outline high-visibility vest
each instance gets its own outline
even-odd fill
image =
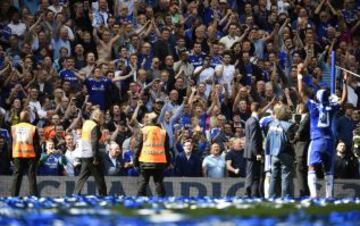
[[[82,130],[82,132],[80,142],[80,155],[77,157],[88,158],[94,157],[91,143],[91,134],[92,130],[98,125],[93,121],[91,120],[86,120],[83,125]],[[94,138],[92,139],[96,139],[98,138]]]
[[[11,131],[13,140],[12,145],[12,152],[13,158],[35,158],[36,156],[35,147],[34,149],[33,139],[36,131],[36,127],[29,123],[22,122],[11,127]]]
[[[165,152],[165,146],[166,131],[157,126],[145,126],[145,127],[141,129],[141,130],[143,134],[143,143],[142,148],[139,159],[139,162],[148,163],[167,163]]]

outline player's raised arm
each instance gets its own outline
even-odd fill
[[[346,103],[347,102],[348,88],[348,73],[346,72],[344,72],[343,87],[342,96],[338,103],[340,104],[338,105],[342,105]]]
[[[301,63],[297,65],[297,77],[298,89],[299,95],[301,102],[305,103],[307,98],[307,96],[306,96],[304,88],[302,79],[303,77],[304,69],[304,65]]]

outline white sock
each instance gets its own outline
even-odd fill
[[[313,198],[317,198],[317,193],[316,184],[317,178],[315,172],[316,171],[309,171],[308,174],[308,185],[310,193],[310,197]]]
[[[269,192],[270,186],[271,175],[270,173],[266,173],[265,179],[264,182],[264,196],[266,199],[269,198],[269,194],[270,196]]]
[[[332,198],[333,196],[334,183],[334,179],[333,175],[327,175],[325,176],[326,194],[326,198]]]

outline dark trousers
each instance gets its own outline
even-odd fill
[[[300,141],[295,144],[296,168],[295,166],[296,176],[296,184],[295,186],[299,189],[299,193],[300,197],[306,196],[310,195],[308,186],[307,181],[307,174],[308,170],[307,161],[307,155],[309,142],[304,142]]]
[[[141,177],[140,186],[137,195],[140,196],[147,196],[147,190],[149,182],[152,176],[155,184],[155,191],[158,196],[162,197],[166,195],[166,194],[163,182],[164,177],[163,172],[164,174],[164,170],[162,169],[141,169]]]
[[[247,159],[246,179],[245,186],[245,194],[249,197],[258,197],[263,193],[260,189],[261,169],[261,161],[251,160],[253,159]]]
[[[18,196],[19,194],[22,181],[23,173],[24,169],[28,168],[28,172],[27,172],[29,184],[30,195],[37,196],[39,195],[38,192],[36,177],[37,159],[38,158],[16,158],[13,160],[14,164],[14,178],[13,183],[11,189],[11,195],[14,196]]]
[[[81,194],[81,191],[86,181],[91,175],[94,176],[95,182],[97,186],[99,191],[99,195],[105,196],[107,195],[107,191],[101,160],[98,165],[94,165],[93,162],[93,158],[81,158],[81,168],[78,180],[75,186],[75,194]]]

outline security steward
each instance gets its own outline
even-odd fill
[[[99,109],[95,109],[92,113],[90,119],[85,121],[82,128],[82,133],[80,141],[79,151],[78,156],[81,162],[81,169],[78,180],[75,186],[75,194],[80,194],[84,184],[90,175],[93,175],[99,191],[99,195],[106,196],[107,194],[107,190],[104,177],[103,169],[102,165],[101,156],[99,152],[99,140],[101,136],[100,126],[104,121],[103,114]]]
[[[30,124],[30,115],[28,111],[22,111],[20,114],[20,123],[17,124],[11,127],[12,145],[12,155],[14,166],[14,178],[13,183],[11,189],[11,196],[18,196],[19,194],[24,170],[27,169],[28,178],[29,184],[30,195],[39,196],[38,191],[36,178],[37,164],[40,155],[39,151],[41,150],[40,148],[39,137],[38,132],[36,126]]]
[[[162,129],[160,125],[156,124],[157,118],[157,114],[153,112],[151,113],[145,114],[144,123],[145,121],[145,126],[138,132],[137,136],[137,140],[135,150],[134,164],[136,167],[140,167],[141,178],[140,185],[138,192],[138,196],[147,196],[147,188],[149,183],[150,177],[153,177],[155,185],[155,191],[158,196],[165,196],[166,193],[163,182],[164,175],[163,174],[165,169],[169,166],[170,162],[169,141],[166,131]]]

